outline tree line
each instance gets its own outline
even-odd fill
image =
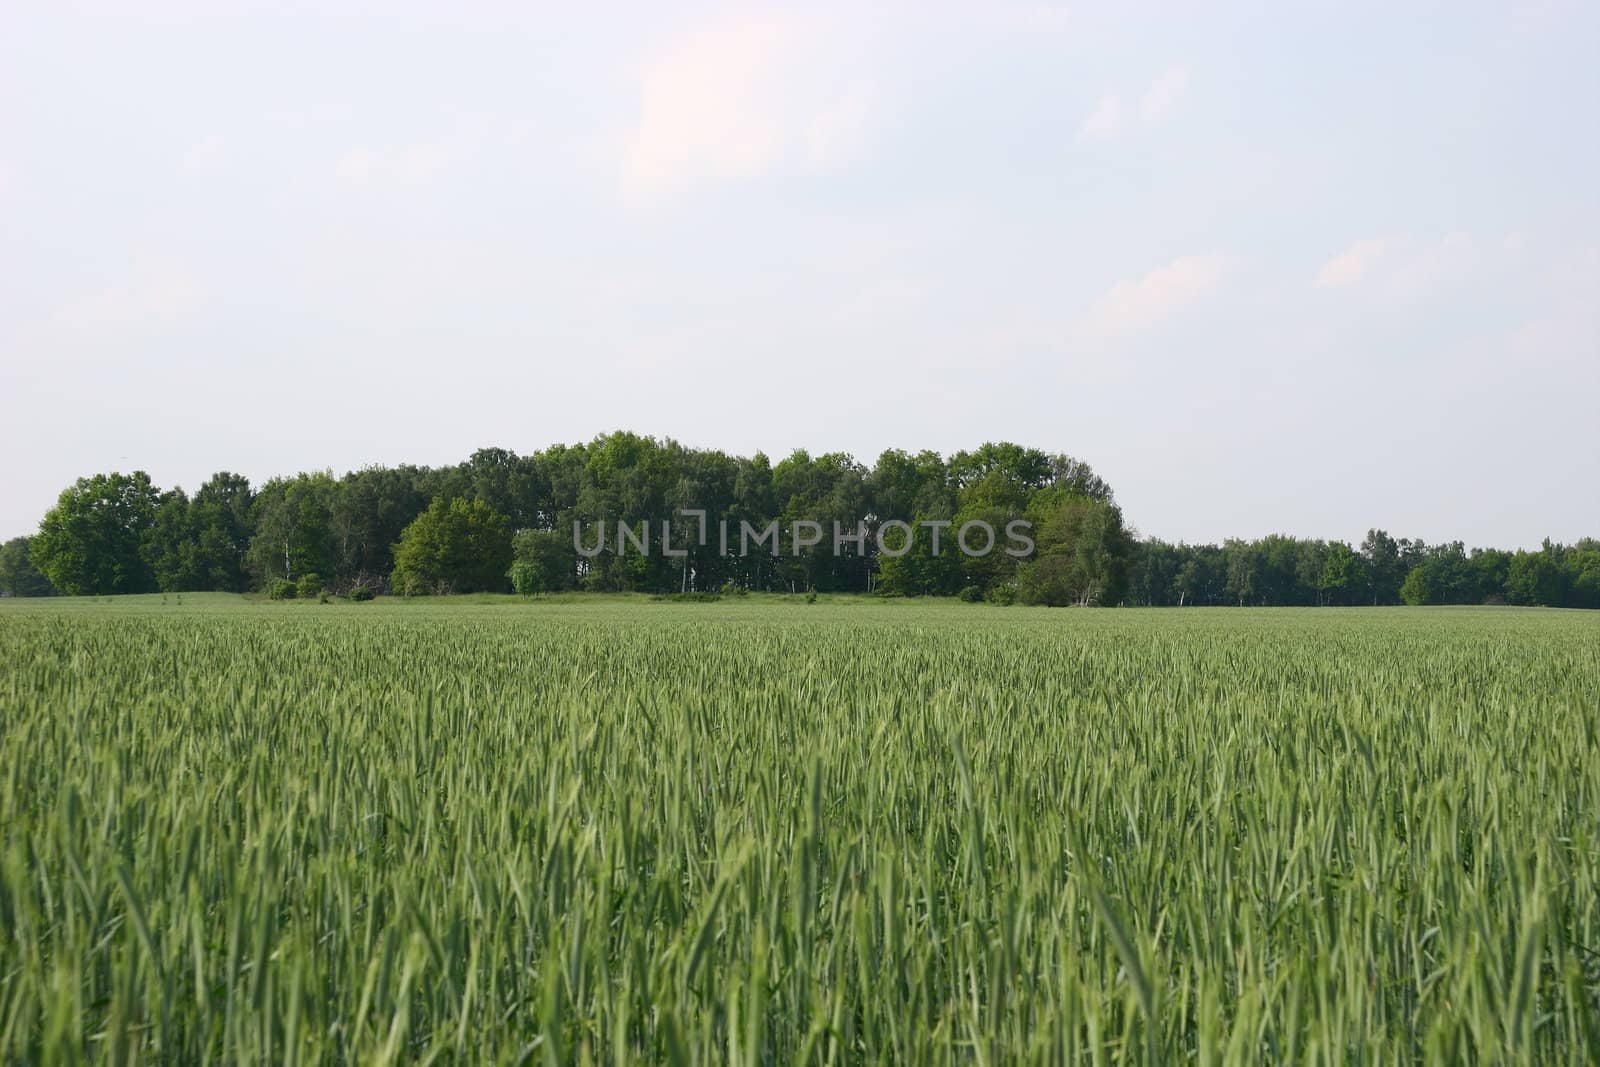
[[[1420,540],[1396,539],[1381,529],[1372,529],[1359,546],[1275,535],[1252,541],[1230,540],[1221,545],[1176,545],[1153,539],[1141,541],[1133,564],[1129,590],[1129,603],[1156,606],[1180,605],[1306,606],[1503,604],[1600,609],[1600,541],[1586,537],[1570,547],[1546,540],[1539,551],[1508,551],[1491,548],[1466,549],[1461,541],[1430,545]]]
[[[1600,608],[1600,542],[1550,545],[1535,553],[1424,544],[1372,531],[1360,546],[1281,537],[1195,546],[1138,538],[1126,523],[1110,487],[1081,460],[1001,441],[953,455],[886,450],[870,468],[843,453],[795,452],[777,463],[621,432],[525,455],[490,447],[451,467],[371,466],[336,478],[328,471],[275,478],[256,488],[238,474],[216,473],[191,496],[180,488],[161,490],[142,472],[97,474],[68,486],[33,535],[0,545],[0,592],[18,596],[257,590],[280,596],[328,592],[355,596],[513,590],[529,594],[572,589],[661,593],[765,591],[871,592],[889,596],[948,595],[1006,603],[1105,605],[1261,605],[1507,603]],[[835,546],[831,538],[783,554],[728,552],[689,521],[671,521],[671,541],[650,552],[613,540],[593,554],[576,550],[573,525],[655,523],[689,510],[704,512],[708,524],[776,526],[787,545],[800,525],[877,530],[890,520],[947,531],[942,551],[921,535],[885,551],[871,538]],[[951,549],[956,530],[976,521],[1000,531],[1019,518],[1030,524],[1032,549],[1021,557],[998,551],[977,558]]]

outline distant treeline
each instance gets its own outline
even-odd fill
[[[1230,540],[1220,546],[1171,544],[1153,539],[1139,542],[1132,565],[1128,602],[1143,605],[1457,605],[1506,604],[1600,609],[1600,541],[1586,537],[1570,547],[1547,541],[1538,552],[1474,548],[1469,552],[1460,541],[1429,546],[1420,540],[1396,539],[1374,528],[1358,546],[1274,535],[1256,541]]]
[[[193,494],[157,488],[143,472],[94,475],[66,488],[35,534],[0,546],[0,591],[17,596],[261,590],[277,596],[330,592],[354,596],[509,590],[874,592],[883,595],[953,595],[1002,603],[1184,605],[1521,604],[1600,608],[1600,541],[1516,553],[1394,539],[1376,529],[1359,545],[1279,537],[1196,546],[1135,538],[1106,484],[1082,461],[1004,442],[943,456],[887,450],[870,469],[844,454],[738,457],[622,432],[526,455],[485,448],[457,466],[368,467],[336,478],[329,471],[274,479],[255,489],[239,474],[217,473]],[[614,537],[592,558],[575,550],[572,526],[648,522],[659,532],[662,519],[672,520],[671,551],[621,551]],[[710,527],[778,524],[785,548],[781,554],[725,552],[679,512],[704,510]],[[955,533],[977,520],[998,532],[1018,518],[1031,523],[1032,551],[1020,557],[999,550],[976,558],[953,550]],[[873,538],[834,546],[832,531],[877,530],[892,519],[909,524],[918,535],[883,552]],[[809,522],[828,532],[820,544],[790,553],[791,532]],[[945,535],[936,552],[923,524],[937,524]]]

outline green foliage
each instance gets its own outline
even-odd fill
[[[29,557],[56,589],[68,595],[105,595],[155,591],[157,582],[142,552],[145,535],[152,526],[159,496],[146,473],[137,470],[131,475],[116,473],[83,478],[62,492],[56,506],[45,515],[38,534],[29,543]]]
[[[1400,598],[1408,605],[1448,604],[1479,604],[1501,598],[1506,589],[1511,556],[1491,550],[1476,550],[1469,556],[1460,541],[1431,547],[1418,546],[1412,557],[1415,561],[1400,589]]]
[[[336,484],[329,473],[299,474],[291,479],[275,479],[265,484],[255,498],[253,508],[255,531],[246,554],[245,563],[265,587],[275,578],[294,580],[304,573],[332,574],[333,554],[330,504],[337,491]]]
[[[1224,547],[1225,571],[1225,590],[1228,597],[1240,605],[1312,605],[1320,602],[1320,581],[1324,572],[1329,547],[1322,541],[1301,541],[1281,535],[1271,535],[1256,542],[1229,540]]]
[[[1507,597],[1512,604],[1547,606],[1562,606],[1566,603],[1568,590],[1572,578],[1564,564],[1564,552],[1547,540],[1539,553],[1520,552],[1510,561],[1505,582]]]
[[[1430,585],[1425,568],[1418,566],[1410,570],[1400,588],[1401,599],[1407,606],[1424,606],[1438,603],[1438,592]]]
[[[514,592],[521,596],[530,597],[535,595],[542,591],[538,575],[538,569],[530,563],[519,560],[514,560],[509,570],[508,575]]]
[[[980,587],[976,585],[970,585],[961,589],[957,595],[960,600],[967,603],[979,603],[983,601],[984,597],[984,590]]]
[[[299,593],[296,583],[283,579],[277,579],[272,581],[267,590],[269,598],[274,600],[295,599]]]
[[[962,569],[948,524],[939,531],[940,545],[935,553],[934,531],[923,524],[932,522],[953,523],[950,514],[920,513],[908,521],[912,529],[910,536],[900,529],[891,529],[885,536],[885,547],[891,552],[905,552],[897,556],[879,557],[879,590],[885,593],[910,596],[927,595],[953,595],[961,587]]]
[[[25,586],[32,567],[47,584],[53,568],[64,592],[98,595],[144,591],[268,589],[274,580],[320,574],[331,589],[390,586],[400,594],[518,587],[528,595],[569,589],[662,594],[693,588],[795,593],[804,591],[953,596],[969,586],[1020,593],[1035,602],[1158,605],[1248,605],[1399,604],[1405,576],[1421,566],[1430,603],[1600,607],[1600,564],[1593,541],[1517,553],[1391,538],[1384,530],[1371,529],[1358,548],[1276,535],[1209,546],[1133,540],[1105,482],[1080,460],[1001,441],[943,459],[935,452],[886,450],[870,469],[847,454],[795,451],[774,465],[763,453],[746,458],[621,431],[523,456],[501,448],[478,449],[465,463],[441,467],[369,467],[337,477],[325,471],[272,479],[255,492],[243,476],[219,471],[190,498],[180,488],[160,493],[143,474],[95,476],[70,488],[42,525],[38,546],[0,556],[0,590],[11,573]],[[395,558],[403,533],[437,501],[480,503],[520,533],[508,558],[494,541],[487,556],[470,566],[459,559],[442,575],[437,559]],[[1020,516],[1055,525],[1027,559],[1006,555],[1005,523]],[[953,545],[962,523],[981,519],[997,530],[997,548],[982,558],[963,556]],[[891,518],[917,526],[910,553],[898,557],[878,552],[873,526]],[[777,531],[785,553],[775,558],[765,546],[739,553],[741,523]],[[617,522],[650,524],[651,554],[618,551]],[[798,524],[813,522],[823,531],[824,543],[795,557],[788,555]],[[591,545],[603,519],[606,539],[597,555],[580,557],[572,548],[573,523],[585,525]],[[848,534],[867,522],[868,544],[831,546],[834,521]],[[672,523],[672,557],[659,544],[663,519]],[[924,522],[944,523],[938,554]],[[681,509],[704,510],[704,528]]]
[[[1565,553],[1564,561],[1571,577],[1568,603],[1570,607],[1591,609],[1600,608],[1600,542],[1592,540],[1580,541],[1575,548]]]
[[[1075,583],[1071,559],[1060,554],[1038,558],[1017,568],[1015,600],[1025,605],[1066,606],[1078,603],[1079,586]]]
[[[1466,549],[1460,541],[1430,546],[1415,540],[1394,540],[1381,530],[1370,530],[1359,551],[1346,545],[1274,535],[1256,541],[1230,540],[1222,546],[1170,544],[1153,539],[1137,544],[1130,570],[1130,601],[1144,606],[1242,604],[1254,606],[1437,604],[1464,605],[1515,603],[1573,607],[1600,607],[1599,578],[1581,581],[1585,566],[1600,574],[1594,541],[1581,541],[1571,547],[1547,543],[1540,553],[1512,553],[1489,548]]]
[[[1128,563],[1134,549],[1117,505],[1068,492],[1046,495],[1033,513],[1037,557],[1016,570],[1016,598],[1020,603],[1054,606],[1114,605],[1121,602],[1127,590]]]
[[[514,536],[512,544],[513,562],[510,569],[510,576],[514,590],[524,596],[575,589],[578,556],[570,537],[563,537],[559,531],[535,530],[522,530]]]
[[[0,545],[0,593],[14,597],[36,597],[52,595],[55,591],[46,577],[38,570],[30,556],[30,539],[26,537],[16,537]]]
[[[363,585],[358,585],[350,588],[346,595],[348,600],[355,602],[365,602],[373,600],[375,595],[373,588]]]
[[[1369,590],[1369,579],[1360,557],[1347,545],[1341,542],[1335,542],[1330,546],[1318,580],[1318,587],[1328,605],[1355,605],[1363,602]]]
[[[431,593],[497,591],[505,588],[512,555],[512,540],[507,519],[480,500],[435,498],[429,508],[405,529],[394,549],[395,568],[391,581],[395,591],[407,596]]]
[[[1381,529],[1369,529],[1360,549],[1360,554],[1368,576],[1370,602],[1375,605],[1400,603],[1400,586],[1408,573],[1402,545]]]
[[[194,589],[240,592],[248,587],[248,579],[245,562],[254,528],[253,514],[255,497],[246,477],[229,472],[218,472],[202,485],[193,498],[190,518],[195,538],[194,570],[196,577]]]
[[[153,577],[157,589],[168,592],[199,588],[201,580],[196,527],[190,501],[180,488],[160,494],[151,523],[142,536],[141,553]]]
[[[1597,1063],[1600,942],[1600,678],[1592,617],[1532,612],[1134,611],[1047,613],[911,601],[800,604],[754,597],[717,607],[589,601],[507,612],[445,602],[276,613],[186,596],[184,606],[51,600],[0,603],[0,663],[6,667],[0,757],[0,1063],[595,1063],[928,1064]]]
[[[323,580],[319,575],[312,573],[301,576],[296,583],[296,595],[303,599],[313,599],[318,597],[322,594],[324,587]]]
[[[429,582],[428,578],[398,563],[388,578],[389,590],[391,594],[407,598],[426,595],[436,592],[446,594],[455,591],[442,582]]]

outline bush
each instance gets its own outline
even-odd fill
[[[297,587],[295,583],[282,579],[271,582],[267,591],[270,599],[279,600],[294,599],[297,594]]]
[[[1007,606],[1014,604],[1016,591],[1014,584],[1008,582],[996,586],[989,590],[987,597],[988,601],[996,605]]]
[[[406,597],[425,595],[430,591],[423,576],[402,566],[397,566],[391,574],[389,581],[390,592],[395,595]]]
[[[405,595],[483,592],[503,591],[514,555],[509,520],[481,500],[438,497],[402,531],[394,550],[394,591]]]
[[[373,600],[375,594],[373,589],[364,585],[357,585],[350,589],[348,595],[348,599],[354,602],[364,602]]]
[[[734,582],[730,580],[722,585],[720,592],[722,596],[728,597],[737,596],[742,597],[748,595],[748,590]]]
[[[512,542],[512,563],[508,573],[514,589],[523,596],[564,591],[573,588],[577,581],[577,554],[570,539],[550,530],[525,530],[515,535]]]
[[[320,576],[314,573],[303,575],[296,585],[296,595],[302,599],[314,599],[320,596],[324,588],[324,583]]]
[[[1423,606],[1435,603],[1437,599],[1433,589],[1431,589],[1423,567],[1417,566],[1408,573],[1399,591],[1402,601],[1409,606]]]
[[[983,591],[978,585],[970,585],[961,589],[958,594],[958,599],[967,603],[978,603],[982,601],[984,596]]]
[[[542,592],[543,586],[540,573],[536,565],[519,559],[510,566],[509,575],[514,591],[521,596],[530,597]]]
[[[817,594],[814,589],[807,592],[805,599],[805,603],[810,604],[815,604],[817,601]]]

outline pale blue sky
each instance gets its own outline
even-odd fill
[[[1003,438],[1083,457],[1108,479],[1140,532],[1189,541],[1280,533],[1356,540],[1373,524],[1399,535],[1513,547],[1600,532],[1600,4],[1017,6],[604,6],[151,3],[136,5],[6,4],[0,20],[0,537],[28,531],[74,476],[133,467],[191,490],[216,468],[263,478],[304,469],[458,461],[485,444],[527,451],[623,428],[740,453],[845,450],[869,464],[884,447],[956,449]]]

